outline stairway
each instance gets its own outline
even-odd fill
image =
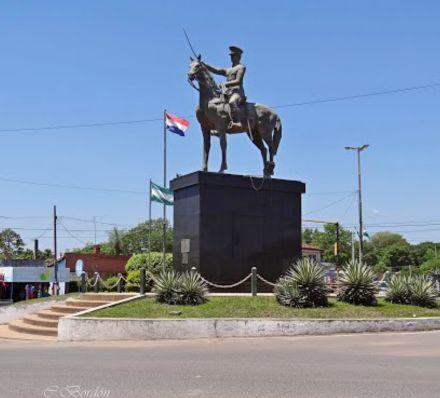
[[[62,317],[80,312],[84,310],[93,308],[135,296],[137,295],[133,293],[84,293],[75,298],[69,298],[63,302],[58,302],[49,309],[42,310],[34,314],[28,314],[22,319],[16,320],[9,322],[9,329],[15,332],[31,335],[40,336],[57,336],[58,330],[58,320]]]

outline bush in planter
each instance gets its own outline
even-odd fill
[[[377,288],[374,282],[374,273],[371,268],[357,261],[354,261],[347,264],[339,281],[340,284],[337,296],[338,300],[352,304],[359,305],[372,306],[378,304],[375,296]]]
[[[160,273],[159,276],[154,278],[153,292],[156,294],[156,301],[161,303],[174,304],[179,304],[179,295],[178,295],[181,283],[181,276],[176,272],[172,269],[166,270]]]
[[[300,308],[304,307],[305,303],[303,297],[299,291],[296,285],[292,283],[292,281],[287,278],[280,278],[276,284],[274,288],[274,294],[276,298],[279,303],[285,306]]]
[[[305,307],[322,307],[328,305],[327,294],[327,287],[325,281],[325,271],[317,262],[309,258],[303,258],[295,263],[293,267],[289,269],[286,275],[278,281],[274,289],[274,293],[278,301],[282,304],[300,308]]]
[[[411,300],[411,284],[412,278],[406,275],[398,274],[400,275],[395,275],[390,279],[386,293],[385,300],[392,303],[401,304],[410,304]]]
[[[184,272],[181,276],[180,283],[179,300],[179,304],[188,305],[196,305],[205,303],[207,300],[207,296],[208,290],[206,285],[201,278],[200,274],[196,272]]]
[[[154,277],[154,282],[153,291],[156,295],[156,301],[162,303],[170,304],[193,305],[201,304],[207,301],[206,297],[208,292],[206,285],[202,280],[199,274],[194,272],[187,272],[180,274],[172,269],[161,272],[158,277]]]
[[[425,277],[421,276],[417,276],[412,278],[411,287],[411,294],[410,301],[412,305],[430,308],[434,308],[437,304],[438,292],[431,281],[430,281]]]

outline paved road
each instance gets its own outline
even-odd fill
[[[317,337],[241,339],[127,343],[81,343],[21,342],[0,340],[0,396],[10,398],[30,396],[51,398],[60,397],[137,397],[224,397],[228,398],[245,397],[315,397],[336,398],[373,397],[401,398],[412,397],[440,397],[440,332],[408,334],[381,334]]]

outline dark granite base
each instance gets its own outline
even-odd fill
[[[305,184],[301,182],[276,179],[266,179],[237,175],[202,172],[196,172],[173,179],[170,185],[174,192],[174,267],[178,270],[187,270],[194,266],[207,280],[221,284],[235,283],[251,272],[251,267],[256,266],[259,274],[273,283],[301,253],[301,194],[305,192]]]

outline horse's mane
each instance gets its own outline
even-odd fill
[[[219,88],[218,87],[214,79],[211,74],[207,69],[206,67],[202,67],[203,72],[206,79],[206,84],[211,87],[215,90]]]

